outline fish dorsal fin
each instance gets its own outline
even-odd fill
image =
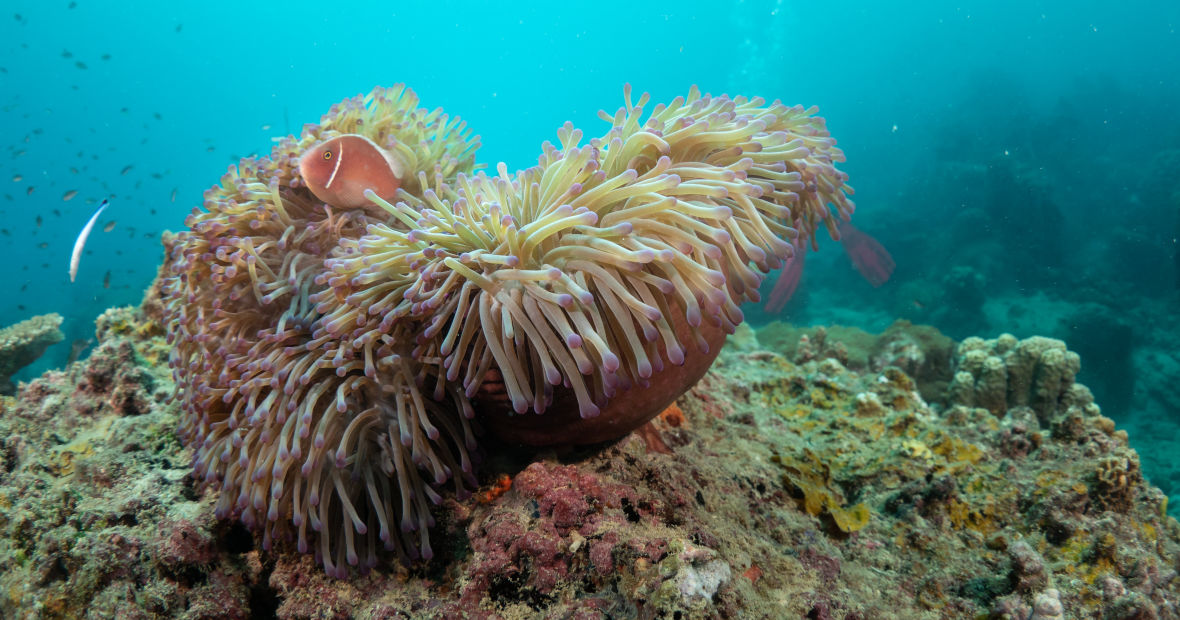
[[[407,175],[406,166],[397,156],[386,149],[378,147],[378,151],[382,154],[394,175],[401,181],[405,180]]]
[[[390,150],[378,145],[375,141],[368,137],[360,134],[349,134],[362,140],[371,146],[376,152],[380,153],[390,170],[399,181],[404,180],[406,176],[406,167],[396,155],[390,152]]]

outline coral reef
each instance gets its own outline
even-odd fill
[[[901,369],[917,382],[919,391],[926,400],[932,402],[940,400],[953,376],[951,363],[956,343],[929,325],[914,325],[905,319],[898,319],[880,334],[870,334],[858,328],[838,325],[810,327],[799,327],[776,321],[760,328],[759,339],[766,348],[779,352],[796,363],[804,363],[819,359],[832,358],[851,370],[877,372],[891,366]]]
[[[1019,340],[1008,333],[992,340],[969,338],[960,343],[955,363],[955,376],[949,388],[948,399],[949,404],[984,408],[998,415],[1017,407],[1030,407],[1042,425],[1046,425],[1069,407],[1083,405],[1093,400],[1088,389],[1073,381],[1080,368],[1080,356],[1068,350],[1063,341],[1040,337]]]
[[[1180,614],[1180,525],[1164,513],[1166,499],[1142,477],[1126,438],[1076,384],[1064,391],[1078,397],[1069,405],[1037,411],[1017,402],[1000,412],[957,404],[933,410],[917,392],[915,381],[896,366],[856,372],[832,357],[817,356],[798,363],[764,348],[756,334],[742,325],[706,376],[670,411],[605,449],[528,454],[499,449],[485,464],[482,491],[471,498],[446,497],[438,512],[436,557],[412,567],[380,568],[344,581],[315,570],[312,557],[283,549],[261,553],[262,535],[211,515],[219,494],[201,491],[188,475],[190,454],[173,433],[183,413],[165,404],[172,387],[160,352],[168,350],[159,326],[128,308],[104,314],[95,353],[64,371],[51,371],[0,403],[0,616],[61,618],[107,616],[126,618],[565,617],[1059,618],[1176,617]],[[998,352],[995,344],[960,348],[953,364],[962,369],[972,351]],[[1025,344],[1042,366],[1053,343]]]
[[[17,398],[1,397],[0,406],[0,548],[0,616],[11,618],[153,617],[178,615],[187,608],[192,617],[250,618],[248,585],[238,578],[241,567],[225,565],[225,551],[233,547],[233,531],[214,521],[206,506],[198,502],[189,461],[175,435],[176,409],[164,405],[173,387],[166,366],[167,354],[162,329],[130,308],[110,310],[99,319],[99,344],[87,359],[23,385]],[[251,547],[247,533],[236,536]]]
[[[64,339],[64,335],[59,328],[63,320],[61,316],[55,313],[39,315],[4,328],[0,330],[0,394],[13,394],[15,390],[10,378],[19,370],[37,360],[48,347]]]
[[[647,95],[602,118],[612,124],[606,135],[581,144],[582,133],[568,124],[558,131],[559,146],[545,143],[538,165],[510,176],[502,164],[497,175],[473,174],[475,142],[457,119],[418,108],[414,93],[400,87],[345,102],[261,159],[243,161],[211,189],[186,223],[191,229],[168,239],[168,267],[160,292],[184,417],[180,438],[194,449],[195,475],[220,489],[217,516],[236,516],[263,534],[264,549],[291,540],[300,551],[313,551],[331,575],[344,576],[348,565],[373,568],[381,546],[407,561],[434,556],[427,534],[448,481],[462,498],[474,483],[475,422],[507,440],[537,445],[599,442],[617,438],[650,419],[701,377],[744,315],[737,305],[756,298],[763,274],[791,259],[791,238],[811,241],[822,226],[835,236],[837,215],[847,220],[854,209],[837,163],[844,158],[813,109],[698,93],[647,109]],[[366,205],[335,208],[316,199],[295,170],[304,151],[345,134],[388,151],[406,172],[392,204],[370,190]],[[503,387],[499,397],[482,385],[490,375]]]

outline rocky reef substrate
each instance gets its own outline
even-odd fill
[[[1074,377],[1080,360],[1057,340],[1002,338],[954,343],[931,329],[898,323],[879,336],[838,328],[740,330],[702,381],[660,417],[622,440],[590,450],[533,453],[485,441],[479,494],[461,501],[449,496],[437,512],[434,560],[407,568],[393,563],[343,581],[327,577],[308,556],[284,548],[267,553],[241,524],[213,519],[210,498],[189,476],[191,455],[177,442],[163,331],[137,309],[111,310],[98,320],[98,345],[88,358],[24,385],[0,407],[0,617],[368,618],[441,617],[505,618],[785,618],[1180,618],[1180,525],[1167,515],[1167,498],[1140,473],[1138,455]]]

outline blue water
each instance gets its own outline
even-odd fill
[[[596,111],[620,106],[624,82],[665,102],[696,84],[704,90],[818,105],[846,154],[859,209],[854,223],[890,251],[898,266],[889,282],[875,289],[853,270],[835,242],[809,260],[801,289],[784,309],[771,315],[750,307],[754,321],[841,322],[878,330],[899,316],[936,325],[954,337],[1041,334],[1062,338],[1083,355],[1083,375],[1107,413],[1133,428],[1177,428],[1175,336],[1177,215],[1180,211],[1180,2],[991,1],[958,3],[682,2],[669,9],[630,1],[496,10],[485,3],[190,3],[58,1],[7,3],[0,21],[0,240],[4,252],[0,325],[50,311],[65,315],[66,342],[51,349],[35,370],[64,363],[71,341],[92,336],[94,317],[110,305],[137,304],[161,260],[160,231],[177,228],[207,188],[239,157],[268,152],[272,140],[317,119],[333,103],[377,86],[405,81],[424,102],[462,116],[483,138],[480,161],[526,168],[567,119],[593,136],[606,129]],[[1145,432],[1139,444],[1153,480],[1177,493],[1180,474],[1164,466],[1177,444],[1155,444]],[[100,199],[113,201],[90,239],[76,283],[68,282],[67,264],[75,236]]]

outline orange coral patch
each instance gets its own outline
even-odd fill
[[[764,572],[756,565],[753,565],[741,574],[748,579],[753,583],[757,582],[760,578]]]
[[[659,416],[660,419],[672,427],[680,427],[685,421],[685,417],[684,413],[676,403],[671,403]]]
[[[511,489],[512,483],[512,478],[506,474],[501,474],[492,485],[491,487],[478,493],[476,497],[477,502],[485,505],[493,502],[509,490]]]

